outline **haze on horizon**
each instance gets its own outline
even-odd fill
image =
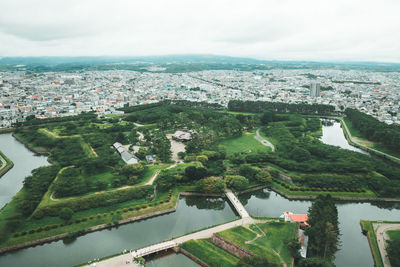
[[[0,5],[0,56],[137,56],[183,54],[214,54],[272,60],[354,61],[400,62],[400,0],[339,0],[335,1],[317,0],[298,1],[294,0],[215,0],[193,1],[176,0],[162,1],[155,0],[141,1],[115,0],[1,0]]]

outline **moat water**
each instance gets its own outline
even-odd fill
[[[109,255],[118,253],[125,249],[136,249],[174,237],[189,233],[196,230],[236,219],[237,216],[225,199],[219,198],[193,197],[183,197],[180,201],[176,212],[121,226],[84,235],[69,243],[58,241],[5,254],[0,256],[0,266],[71,266]],[[341,245],[340,250],[336,255],[335,265],[340,267],[355,266],[374,266],[366,236],[361,234],[360,219],[375,220],[400,220],[400,203],[381,205],[366,203],[346,203],[342,202],[337,204],[338,209],[341,235]],[[22,182],[25,176],[29,175],[30,171],[40,166],[48,165],[46,158],[36,156],[19,143],[9,134],[0,135],[0,150],[15,163],[14,168],[0,179],[0,198],[2,205],[8,202],[22,186]],[[306,213],[311,205],[311,201],[288,200],[277,194],[266,189],[242,195],[238,197],[251,215],[277,217],[285,211],[291,211],[295,213]],[[175,254],[149,261],[147,266],[170,267],[198,266],[183,255],[173,255]]]
[[[338,146],[344,149],[350,150],[365,154],[369,154],[369,153],[363,150],[353,146],[348,143],[343,132],[343,130],[340,123],[333,120],[331,121],[332,125],[322,125],[322,132],[323,134],[320,139],[322,142],[329,145]]]

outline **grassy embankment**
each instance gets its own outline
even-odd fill
[[[295,237],[296,230],[298,224],[278,222],[268,222],[266,223],[262,223],[250,225],[249,228],[243,226],[239,226],[217,233],[220,236],[232,242],[250,252],[256,255],[266,257],[269,261],[277,264],[290,266],[292,259],[289,250],[285,244],[285,240]],[[208,238],[203,240],[192,240],[180,245],[184,249],[211,266],[234,266],[238,262],[238,258],[213,244]]]
[[[232,267],[236,265],[239,260],[238,258],[231,254],[227,251],[217,246],[208,239],[203,239],[199,240],[191,240],[180,245],[181,248],[185,249],[185,250],[201,260],[211,266]]]
[[[27,232],[25,235],[11,238],[4,243],[0,245],[0,247],[6,247],[33,241],[65,233],[72,233],[84,231],[91,227],[104,224],[111,226],[119,221],[170,209],[175,207],[178,200],[179,190],[176,189],[172,191],[170,200],[166,201],[168,198],[168,192],[158,193],[154,199],[144,199],[134,200],[116,204],[111,206],[101,207],[75,212],[71,220],[67,223],[58,217],[46,216],[39,220],[29,218],[21,224],[17,231],[18,233]],[[7,210],[1,211],[9,213],[15,210],[15,203],[12,202],[6,206]],[[40,232],[36,231],[32,234],[28,234],[31,229],[37,230],[40,226],[42,229]],[[44,230],[45,226],[50,226],[50,229]],[[81,219],[78,223],[76,219]]]
[[[391,241],[398,240],[400,240],[400,230],[390,230],[392,231],[387,231],[387,233]]]
[[[368,148],[371,148],[387,154],[395,157],[400,158],[400,154],[394,152],[379,143],[367,140],[363,134],[357,129],[353,127],[352,122],[346,117],[342,119],[345,123],[352,136],[359,144]]]
[[[368,189],[363,189],[366,191],[364,192],[345,192],[323,191],[299,191],[289,190],[289,189],[274,181],[272,181],[272,188],[273,188],[279,191],[288,196],[311,197],[316,197],[319,195],[326,195],[330,194],[333,198],[378,198],[376,194],[372,191]],[[285,183],[289,185],[288,183],[282,180],[279,180],[280,182]],[[296,186],[290,185],[293,188],[297,188]]]
[[[240,136],[222,140],[218,143],[221,145],[226,148],[227,155],[231,155],[235,153],[245,152],[248,150],[250,150],[249,154],[257,152],[258,150],[263,151],[270,151],[272,150],[268,147],[263,145],[257,140],[253,137],[256,135],[255,132],[245,132]]]
[[[0,177],[1,177],[13,166],[13,162],[5,156],[5,154],[0,151],[0,157],[2,157],[4,159],[5,163],[4,165],[1,161],[0,164]]]
[[[376,237],[376,234],[372,224],[374,222],[372,221],[363,221],[363,220],[359,223],[361,223],[362,230],[367,232],[367,235],[370,247],[376,267],[382,267],[384,266],[382,260],[381,255],[379,251],[378,245]]]
[[[37,131],[45,135],[51,139],[70,138],[77,138],[79,143],[81,146],[85,154],[88,158],[92,158],[97,156],[95,154],[92,150],[88,143],[86,143],[83,139],[81,135],[64,136],[60,136],[55,132],[49,130],[45,128],[42,128]]]
[[[279,264],[285,264],[290,265],[292,258],[289,250],[284,241],[293,238],[298,227],[298,225],[293,223],[271,222],[257,224],[251,228],[259,228],[257,232],[245,227],[240,226],[223,231],[217,234],[227,239],[249,251],[257,255],[267,257],[269,261]],[[257,236],[260,232],[262,232],[260,236]]]

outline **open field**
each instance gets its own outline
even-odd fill
[[[392,230],[387,232],[389,237],[391,238],[389,239],[393,241],[396,240],[400,240],[400,230]]]
[[[294,237],[298,225],[293,223],[269,222],[267,223],[262,223],[255,226],[259,230],[254,231],[244,227],[240,226],[218,233],[218,235],[227,239],[255,254],[267,257],[269,261],[278,264],[286,264],[289,266],[291,263],[291,256],[289,250],[284,243],[283,241]]]
[[[227,154],[229,155],[233,154],[237,152],[245,152],[246,150],[250,150],[249,154],[250,153],[254,153],[258,151],[258,150],[263,151],[268,151],[272,150],[270,148],[263,145],[258,141],[254,138],[255,134],[255,132],[247,132],[242,134],[242,136],[225,139],[218,143],[224,147],[225,147]]]
[[[217,246],[207,239],[203,239],[199,240],[191,240],[179,246],[184,249],[190,253],[203,261],[209,265],[212,266],[230,267],[235,266],[239,259],[233,255]]]

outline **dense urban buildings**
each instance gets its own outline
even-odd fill
[[[121,112],[117,110],[125,105],[134,105],[155,102],[166,99],[178,99],[216,103],[226,106],[230,99],[271,101],[293,103],[316,103],[333,105],[338,110],[343,110],[348,107],[356,108],[389,124],[400,123],[399,105],[400,101],[400,76],[398,72],[376,72],[356,70],[315,69],[298,69],[292,70],[282,69],[245,71],[225,70],[217,70],[177,73],[163,73],[159,68],[155,67],[146,72],[120,70],[110,71],[48,72],[30,74],[22,70],[18,71],[0,72],[0,127],[8,127],[33,115],[39,118],[73,115],[85,112],[94,111],[101,115]]]

